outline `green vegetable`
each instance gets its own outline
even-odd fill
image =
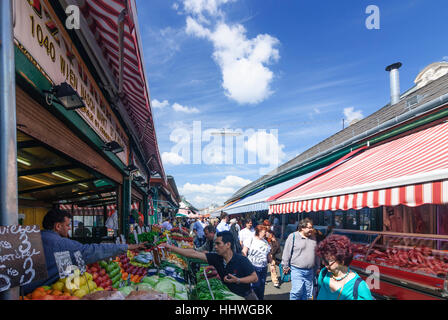
[[[110,278],[116,277],[115,276],[120,274],[120,268],[115,268],[114,270],[113,268],[111,272],[108,272]]]
[[[165,293],[171,296],[174,296],[176,292],[176,288],[174,284],[166,277],[165,277],[158,282],[154,288],[155,290],[160,292]]]
[[[113,284],[115,284],[115,283],[120,281],[121,277],[121,273],[119,273],[112,278],[111,279]]]
[[[102,259],[99,263],[99,264],[102,268],[106,269],[108,266],[107,262],[106,262],[103,260]]]
[[[118,291],[122,293],[125,297],[131,293],[134,289],[132,286],[124,286],[126,287],[119,288]]]
[[[174,297],[175,298],[179,300],[188,300],[188,296],[187,292],[183,292],[185,293],[176,293]]]
[[[146,277],[145,276],[142,280],[143,283],[146,283],[152,286],[153,287],[155,287],[159,280],[160,280],[159,276],[155,275],[154,276]]]
[[[112,287],[116,289],[119,289],[119,284],[121,283],[117,282],[113,284]]]

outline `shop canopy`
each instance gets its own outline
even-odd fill
[[[160,157],[150,105],[150,100],[144,67],[144,63],[141,49],[142,45],[139,32],[136,9],[135,0],[115,0],[111,1],[101,0],[85,0],[81,9],[95,38],[118,83],[121,75],[123,80],[123,102],[131,119],[135,126],[143,147],[147,152],[147,160],[155,155],[155,169],[161,174],[163,179],[167,180],[165,175]],[[121,33],[123,36],[123,47],[119,46]],[[123,70],[121,74],[120,55],[122,49],[122,66]],[[123,18],[122,33],[120,32],[121,18]]]
[[[269,209],[269,205],[266,201],[272,196],[277,194],[285,189],[293,186],[316,173],[315,171],[289,180],[267,188],[240,200],[234,203],[226,208],[225,212],[230,215],[251,212],[265,211]]]
[[[358,209],[369,207],[404,205],[413,207],[425,204],[448,204],[448,123],[444,122],[433,127],[418,131],[377,146],[367,148],[361,153],[340,163],[324,173],[314,177],[307,182],[280,193],[268,199],[270,205],[269,213],[273,214],[330,210],[339,210]]]

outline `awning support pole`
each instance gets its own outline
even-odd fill
[[[2,0],[0,3],[0,225],[4,226],[7,225],[18,224],[18,204],[17,181],[17,153],[16,120],[15,73],[15,66],[13,36],[13,5],[12,0]],[[18,300],[19,296],[19,288],[17,287],[1,293],[0,294],[0,300]]]

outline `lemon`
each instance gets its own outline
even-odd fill
[[[75,296],[81,298],[88,293],[87,291],[81,288],[82,289],[75,290],[73,294]]]
[[[89,273],[86,272],[85,275],[88,280],[93,280],[93,276]]]
[[[90,280],[89,279],[88,284],[89,288],[92,289],[93,287],[93,289],[97,288],[97,286],[95,282]]]
[[[52,285],[51,288],[54,290],[63,291],[64,287],[64,283],[62,281],[58,281]]]
[[[80,286],[82,286],[86,284],[86,278],[84,276],[80,276],[79,278],[79,282]]]

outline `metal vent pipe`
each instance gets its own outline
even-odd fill
[[[390,104],[393,105],[399,102],[400,98],[400,90],[399,73],[398,69],[402,66],[402,62],[398,62],[387,66],[385,70],[389,72],[390,74],[390,84],[391,100]]]

